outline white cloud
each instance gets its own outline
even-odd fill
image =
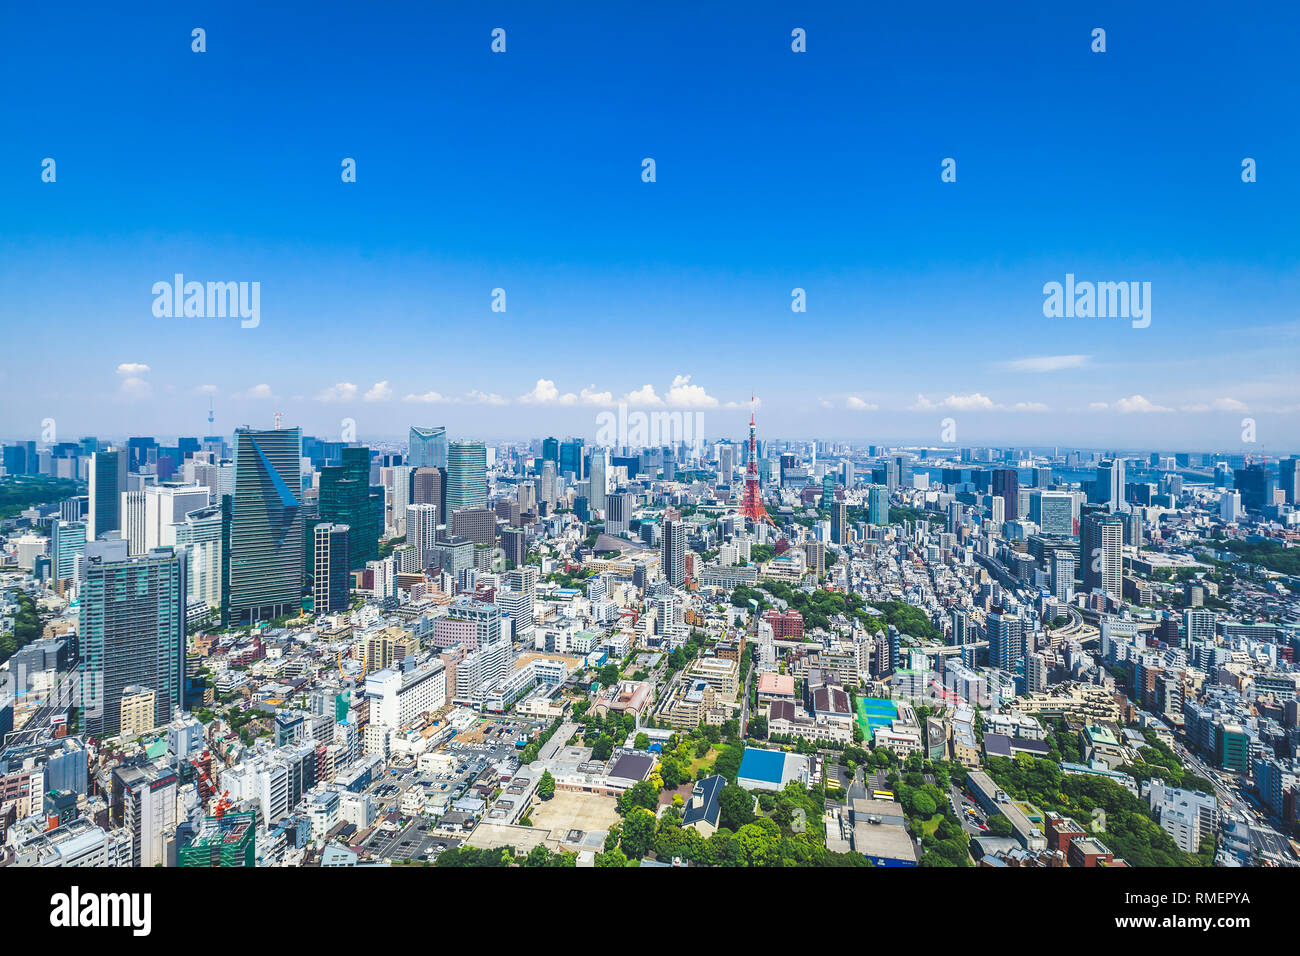
[[[1087,364],[1092,356],[1083,354],[1039,356],[1022,358],[999,363],[1000,367],[1015,371],[1038,372],[1049,372],[1081,367]]]
[[[621,400],[629,405],[656,406],[664,404],[651,384],[647,384],[638,389],[629,393]]]
[[[937,402],[931,400],[918,393],[917,401],[908,409],[914,411],[929,411],[946,410],[968,412],[986,411],[1041,412],[1050,410],[1045,404],[1038,402],[1017,402],[1009,406],[994,402],[991,398],[978,392],[963,395],[953,394]]]
[[[596,391],[593,384],[580,390],[580,398],[585,404],[598,405],[609,405],[613,403],[613,397],[611,391]]]
[[[359,388],[354,384],[349,382],[342,382],[325,389],[316,396],[317,400],[323,402],[350,402],[355,400]]]
[[[690,376],[678,375],[674,379],[666,397],[666,404],[674,407],[693,408],[715,408],[719,404],[716,398],[707,394],[706,390],[701,386],[690,384]]]
[[[1002,408],[986,396],[978,392],[967,395],[951,395],[937,403],[928,399],[922,394],[918,394],[916,403],[912,406],[910,410],[921,411],[931,411],[941,409],[964,411],[993,410]]]
[[[217,386],[212,384],[205,384],[197,387],[196,391],[200,393],[209,394],[213,394],[217,392]]]
[[[404,402],[422,403],[439,403],[447,401],[446,397],[435,391],[430,391],[422,394],[408,394],[403,399]]]
[[[1152,413],[1169,412],[1173,409],[1153,403],[1140,394],[1118,399],[1114,404],[1114,408],[1125,414],[1136,413]]]
[[[239,392],[233,393],[231,397],[238,400],[265,400],[277,398],[268,384],[263,383],[254,386],[243,392]]]
[[[382,402],[391,401],[393,397],[393,391],[387,379],[376,383],[364,394],[363,401],[368,402]]]
[[[498,394],[492,393],[485,393],[479,390],[473,390],[466,394],[466,401],[479,404],[485,404],[497,406],[503,406],[508,404],[508,400]]]
[[[879,406],[876,404],[867,402],[856,396],[851,395],[846,398],[845,403],[847,408],[855,410],[872,411],[877,410]]]
[[[1109,408],[1109,404],[1105,402],[1093,402],[1089,404],[1089,408],[1095,410],[1104,410]]]
[[[527,404],[554,404],[571,405],[576,403],[578,397],[572,393],[561,394],[554,381],[542,378],[537,380],[535,387],[529,392],[519,397],[519,402]]]
[[[146,364],[140,363],[122,363],[117,366],[116,371],[118,375],[133,377],[137,377],[150,371],[150,367]]]

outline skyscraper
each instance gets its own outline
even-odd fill
[[[1015,469],[1007,468],[1002,468],[993,470],[991,495],[1003,498],[1004,504],[1004,521],[1018,520],[1019,516],[1019,482],[1018,473]]]
[[[1125,473],[1125,460],[1121,458],[1103,459],[1097,468],[1094,499],[1098,503],[1105,504],[1113,511],[1126,510],[1125,495],[1126,482]]]
[[[154,692],[156,726],[162,726],[183,703],[186,639],[187,555],[170,547],[153,550],[143,556],[131,557],[124,539],[86,543],[84,580],[80,592],[79,640],[81,656],[81,700],[87,733],[98,738],[119,733],[123,690],[135,684]]]
[[[314,544],[313,611],[319,614],[346,610],[349,604],[350,561],[349,552],[349,527],[345,524],[327,522],[316,525],[313,530]]]
[[[1285,496],[1286,503],[1294,505],[1300,504],[1300,469],[1296,468],[1300,460],[1296,455],[1279,460],[1279,485]]]
[[[1045,492],[1038,493],[1039,527],[1044,534],[1066,537],[1074,536],[1073,513],[1073,498],[1066,492]]]
[[[673,587],[680,587],[684,585],[686,578],[686,528],[679,516],[665,519],[663,523],[661,549],[661,563],[666,578]]]
[[[1081,538],[1081,560],[1084,591],[1089,592],[1099,589],[1117,601],[1122,600],[1122,555],[1124,522],[1119,516],[1093,512],[1084,517]]]
[[[1052,552],[1051,563],[1051,589],[1054,597],[1058,600],[1064,602],[1070,601],[1073,595],[1077,561],[1073,550],[1056,549]]]
[[[295,428],[267,430],[238,429],[235,433],[235,490],[229,501],[228,557],[226,615],[229,621],[250,622],[297,613],[301,608],[305,557],[303,519],[300,505],[301,429]]]
[[[845,502],[839,501],[833,501],[830,506],[831,522],[831,543],[843,545],[847,542],[847,506]]]
[[[226,562],[223,555],[222,508],[216,504],[187,514],[175,528],[175,544],[186,551],[189,559],[187,572],[190,603],[202,601],[211,609],[219,610],[221,606]]]
[[[1018,663],[1024,656],[1025,646],[1022,620],[1017,613],[999,608],[987,614],[986,623],[990,664],[1004,671],[1013,671]]]
[[[93,453],[89,471],[87,539],[92,540],[109,531],[121,529],[121,496],[127,489],[127,453],[123,448]]]
[[[407,542],[416,549],[421,569],[431,564],[435,545],[437,540],[438,510],[436,505],[429,503],[419,503],[408,506],[406,516]]]
[[[560,445],[559,451],[558,474],[576,480],[581,480],[585,478],[584,469],[584,442],[582,438],[572,438]]]
[[[382,492],[371,493],[370,480],[370,451],[368,447],[344,447],[341,452],[341,465],[322,467],[320,481],[319,516],[323,521],[344,524],[349,527],[349,560],[353,570],[364,567],[366,562],[378,558],[378,541],[382,533]]]
[[[416,468],[446,468],[448,459],[448,446],[445,426],[428,427],[412,426],[409,435],[407,465]]]
[[[437,519],[440,523],[445,521],[445,501],[446,479],[445,472],[439,468],[425,467],[416,470],[412,476],[411,504],[431,504],[437,509]]]
[[[1234,469],[1234,488],[1240,492],[1242,506],[1246,511],[1259,512],[1266,506],[1273,504],[1275,484],[1271,473],[1263,464],[1255,463],[1240,469]]]
[[[868,498],[868,522],[872,525],[887,525],[889,521],[889,491],[886,486],[874,485],[869,489]]]
[[[482,442],[458,441],[449,445],[446,487],[446,508],[449,513],[465,507],[481,507],[487,502],[486,474],[486,447]]]
[[[53,577],[57,580],[74,578],[76,570],[76,558],[84,552],[87,536],[87,524],[79,521],[60,521],[53,522],[51,555],[53,560]]]
[[[591,510],[604,516],[606,508],[607,482],[606,473],[606,449],[597,447],[592,450],[590,465],[590,488],[588,496]]]

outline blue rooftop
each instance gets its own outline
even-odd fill
[[[784,752],[746,748],[738,773],[738,777],[747,779],[764,781],[779,785],[783,776],[785,757]]]

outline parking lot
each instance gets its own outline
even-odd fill
[[[432,833],[432,826],[421,820],[410,820],[404,828],[395,834],[376,829],[365,845],[375,856],[385,859],[398,860],[435,861],[440,854],[451,847],[458,846],[461,841]]]

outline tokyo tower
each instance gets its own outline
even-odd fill
[[[745,517],[749,519],[756,525],[763,522],[774,526],[774,522],[767,513],[761,499],[757,469],[755,422],[751,399],[751,420],[749,424],[748,458],[746,471],[744,492],[740,512]]]

